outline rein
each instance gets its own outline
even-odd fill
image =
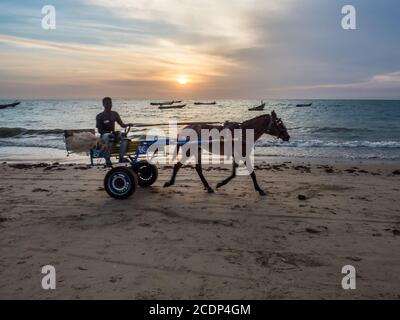
[[[256,132],[255,133],[260,135],[260,136],[265,133],[268,134],[272,135],[271,131],[274,125],[274,121],[272,120],[272,116],[269,116],[269,122],[266,130],[263,129],[259,130],[256,128],[252,129]]]

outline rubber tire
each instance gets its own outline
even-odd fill
[[[118,200],[122,200],[127,199],[134,194],[137,188],[138,183],[138,179],[137,175],[131,168],[123,167],[116,167],[108,172],[104,179],[104,187],[107,193],[113,198]],[[124,176],[128,183],[129,183],[127,191],[122,193],[118,193],[118,191],[113,191],[113,188],[111,184],[111,180],[116,174],[120,174]]]
[[[156,165],[151,164],[146,161],[142,161],[135,163],[132,167],[133,171],[137,174],[138,178],[138,183],[140,187],[145,188],[149,187],[155,183],[157,181],[158,177],[158,169]],[[144,179],[141,177],[141,173],[140,171],[144,169],[142,168],[149,169],[152,177]]]

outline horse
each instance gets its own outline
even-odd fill
[[[215,129],[220,132],[227,129],[232,133],[237,130],[241,133],[242,153],[247,151],[246,140],[247,130],[254,130],[254,141],[251,142],[253,147],[255,143],[264,134],[268,134],[276,137],[286,142],[290,141],[290,137],[284,124],[281,119],[277,117],[275,111],[272,111],[270,115],[268,113],[246,121],[242,123],[237,123],[227,122],[223,125],[196,124],[187,126],[183,129],[190,129],[196,132],[198,137],[201,137],[201,129],[211,130]],[[201,157],[202,146],[199,142],[195,168],[206,190],[210,193],[215,193],[208,183],[202,172]],[[216,188],[218,189],[227,184],[236,177],[236,170],[239,165],[236,161],[235,156],[233,156],[233,167],[232,174],[226,179],[217,184]],[[174,165],[172,176],[170,181],[166,182],[164,186],[166,188],[174,185],[177,174],[183,164],[180,160]],[[259,186],[254,170],[250,173],[255,189],[261,196],[265,196],[266,194]],[[224,150],[223,146],[225,142],[221,141],[221,146],[220,150]],[[223,151],[218,154],[223,156]],[[208,150],[214,151],[210,147]],[[247,155],[243,154],[247,159]]]

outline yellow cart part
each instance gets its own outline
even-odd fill
[[[127,151],[126,154],[135,154],[138,148],[141,143],[141,141],[130,141],[128,145]],[[115,143],[111,149],[111,156],[115,156],[119,155],[120,144],[118,142],[116,145]]]

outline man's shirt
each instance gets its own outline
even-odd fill
[[[124,127],[124,124],[121,119],[118,113],[114,111],[108,112],[104,111],[96,116],[96,126],[100,134],[111,133],[115,131],[115,122],[116,122],[122,127]]]

